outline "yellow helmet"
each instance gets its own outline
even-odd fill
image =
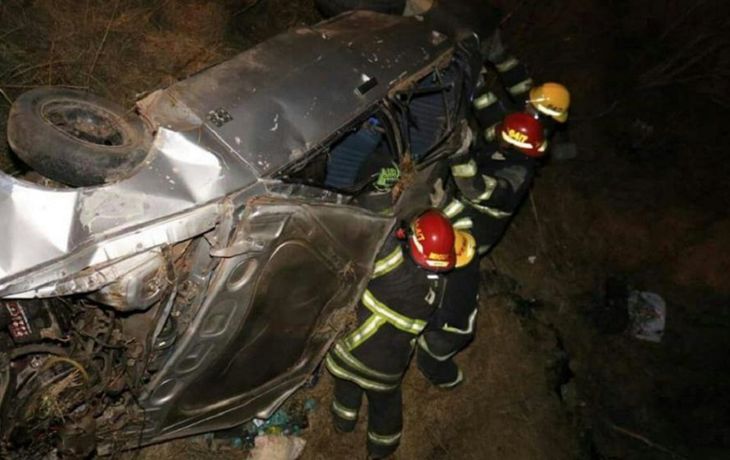
[[[456,261],[455,268],[460,268],[470,264],[476,253],[476,242],[474,238],[470,233],[460,230],[455,230],[454,248],[456,255]]]
[[[564,85],[557,83],[550,82],[530,89],[529,102],[538,112],[551,117],[561,123],[567,121],[570,102],[570,94],[568,90]]]

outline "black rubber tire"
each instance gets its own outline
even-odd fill
[[[51,87],[45,87],[28,91],[16,99],[11,108],[7,125],[7,134],[10,147],[29,166],[45,177],[72,186],[92,186],[112,182],[128,176],[145,160],[153,137],[140,118],[132,114],[126,114],[123,108],[112,102],[89,93],[77,90]]]
[[[368,10],[382,13],[393,14],[403,14],[406,4],[406,0],[315,0],[315,4],[323,16],[329,18],[350,10]]]

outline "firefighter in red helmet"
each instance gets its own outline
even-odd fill
[[[443,275],[460,263],[465,264],[469,260],[458,260],[469,254],[462,245],[464,234],[457,237],[449,220],[438,210],[428,210],[414,219],[409,226],[398,228],[387,240],[377,257],[373,275],[358,305],[356,329],[335,344],[325,359],[326,366],[335,379],[334,397],[331,408],[336,430],[343,432],[353,431],[356,423],[363,395],[368,398],[368,418],[367,447],[370,458],[385,458],[396,450],[400,442],[402,427],[401,379],[410,361],[415,341],[426,325],[426,321],[441,300],[444,285]]]
[[[513,113],[505,117],[497,129],[499,144],[492,144],[491,149],[473,152],[453,160],[451,168],[455,192],[443,202],[443,211],[450,219],[456,231],[468,231],[475,238],[478,255],[485,255],[502,236],[512,216],[526,195],[547,146],[542,125],[533,117],[525,113]],[[443,388],[453,388],[463,380],[462,373],[452,358],[473,339],[478,302],[479,264],[477,257],[463,268],[447,275],[448,281],[441,307],[435,312],[423,334],[418,338],[417,365],[422,372],[433,384]]]
[[[497,134],[496,129],[505,115],[513,111],[523,110],[538,120],[543,127],[546,136],[551,137],[568,121],[570,102],[570,94],[567,88],[559,83],[550,82],[531,88],[525,99],[513,102],[497,90],[491,91],[484,90],[473,101],[473,112],[482,130],[483,139],[488,142],[494,142]]]

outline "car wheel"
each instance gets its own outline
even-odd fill
[[[12,105],[7,125],[7,135],[10,146],[26,164],[47,178],[72,186],[87,186],[100,185],[126,177],[146,158],[151,142],[151,135],[140,118],[126,114],[123,108],[112,102],[85,92],[76,90],[48,87],[31,90],[21,95]]]
[[[367,10],[391,14],[402,14],[405,8],[406,0],[315,0],[316,6],[325,17],[331,17],[350,10]]]

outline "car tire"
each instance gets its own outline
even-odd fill
[[[152,136],[141,119],[131,114],[127,114],[123,108],[115,103],[83,91],[51,87],[45,87],[28,91],[16,99],[11,108],[7,125],[7,136],[11,148],[30,167],[47,178],[72,186],[93,186],[112,182],[128,176],[141,164],[148,154]]]
[[[332,17],[349,10],[368,10],[382,13],[393,14],[401,14],[405,11],[406,0],[315,0],[315,3],[320,12],[326,17]]]

